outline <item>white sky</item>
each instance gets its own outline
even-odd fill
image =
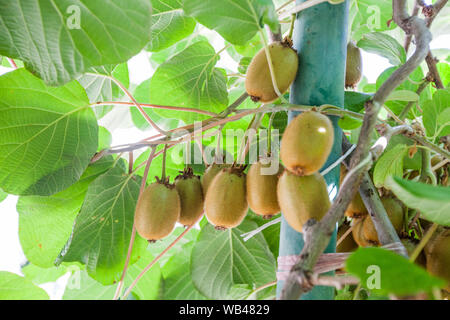
[[[26,259],[21,248],[18,235],[18,216],[16,209],[17,196],[9,196],[4,201],[0,203],[0,271],[8,271],[22,275],[20,265],[25,263]],[[111,112],[110,115],[101,120],[100,124],[106,126],[111,132],[113,136],[113,145],[125,143],[132,141],[137,141],[142,137],[143,132],[133,127],[129,118],[128,114],[125,110],[120,112],[120,116]],[[129,61],[130,82],[138,84],[150,77],[153,72],[148,59],[150,54],[146,52],[142,52]],[[375,82],[380,73],[391,65],[386,59],[363,51],[363,68],[364,76],[368,78],[370,84]],[[67,276],[65,276],[56,283],[45,284],[41,286],[47,291],[51,299],[61,299],[67,278]],[[432,41],[431,45],[431,49],[446,48],[450,49],[450,35],[448,36],[442,36]],[[237,63],[229,57],[228,53],[224,52],[218,63],[219,67],[226,67],[232,70],[237,70]],[[223,41],[220,37],[216,37],[212,44],[216,50],[220,50],[224,45]],[[12,70],[0,66],[0,75]],[[213,34],[212,30],[205,33]],[[123,124],[128,122],[128,126]],[[119,123],[116,119],[120,119]]]

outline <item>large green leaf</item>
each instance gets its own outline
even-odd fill
[[[230,299],[229,293],[234,284],[247,284],[253,287],[257,287],[275,280],[276,261],[262,234],[258,234],[246,242],[244,242],[240,234],[253,230],[257,227],[256,223],[245,219],[238,227],[224,231],[215,230],[213,226],[208,224],[203,227],[194,246],[191,256],[191,274],[193,282],[197,288],[202,294],[211,299]]]
[[[409,261],[405,258],[395,253],[385,249],[372,247],[373,248],[360,248],[347,259],[346,264],[346,270],[360,278],[362,286],[378,294],[395,294],[401,296],[416,294],[422,292],[430,293],[433,288],[444,286],[445,282],[430,275],[424,269]]]
[[[118,284],[112,285],[103,285],[90,277],[87,272],[80,270],[74,270],[68,282],[63,297],[64,300],[111,300],[114,296]],[[150,300],[158,298],[161,288],[161,271],[157,262],[150,270],[145,273],[133,289],[132,293],[135,298],[141,300]],[[150,253],[144,251],[144,255],[134,264],[129,267],[124,282],[124,288],[128,287],[138,275],[154,258]]]
[[[391,149],[383,154],[378,160],[376,164],[374,169],[373,178],[375,186],[380,187],[385,186],[385,182],[388,177],[392,175],[402,177],[403,175],[403,160],[409,147],[403,144],[398,144]]]
[[[400,45],[396,39],[384,33],[380,32],[374,32],[363,35],[362,39],[358,41],[357,46],[364,50],[368,52],[377,54],[389,60],[390,64],[397,65],[403,64],[406,60],[406,53],[403,47]]]
[[[427,135],[431,137],[435,136],[437,137],[444,136],[450,134],[450,114],[448,110],[450,110],[450,88],[445,90],[437,90],[434,94],[432,100],[426,101],[423,105],[423,123],[426,130]]]
[[[97,148],[98,125],[84,90],[77,82],[72,82],[62,87],[54,88],[48,87],[39,79],[32,75],[23,68],[0,76],[0,144],[2,152],[0,154],[0,186],[8,193],[20,195],[50,195],[65,189],[78,180],[88,165]]]
[[[61,85],[77,77],[93,66],[122,63],[135,55],[150,41],[151,31],[151,2],[147,0],[134,0],[130,1],[116,0],[62,0],[58,1],[46,0],[13,0],[0,2],[0,53],[13,58],[18,58],[24,61],[27,69],[36,74],[48,84],[53,85]]]
[[[0,191],[0,202],[1,202],[6,199],[6,198],[8,195],[9,194],[5,193],[1,188]]]
[[[387,180],[387,184],[394,194],[406,205],[411,208],[419,210],[423,218],[441,225],[450,226],[450,187],[434,186],[418,182],[406,180],[397,177],[393,177]]]
[[[111,284],[119,278],[125,262],[132,230],[135,209],[140,187],[139,179],[131,175],[127,175],[124,167],[117,165],[95,180],[89,187],[81,211],[76,219],[71,236],[65,248],[58,259],[58,263],[76,261],[85,264],[87,271],[91,277],[106,285]],[[136,235],[131,262],[136,261],[137,257],[141,255],[146,245],[146,241],[140,237]]]
[[[216,31],[229,42],[235,44],[243,45],[252,38],[261,27],[263,22],[274,28],[278,23],[275,12],[274,6],[271,0],[260,0],[256,1],[244,0],[224,0],[220,1],[214,0],[184,0],[184,9],[187,14],[196,18],[199,22],[207,27]]]
[[[75,218],[82,206],[89,184],[101,174],[108,170],[112,165],[114,159],[110,156],[98,161],[88,167],[79,181],[67,189],[58,193],[48,197],[38,196],[24,196],[19,198],[17,205],[17,211],[19,214],[19,237],[22,248],[28,260],[37,266],[47,268],[53,266],[55,260],[70,236]]]
[[[129,84],[129,76],[127,64],[126,63],[115,66],[109,65],[99,67],[91,68],[89,72],[77,79],[85,89],[90,101],[92,102],[119,101],[124,94],[122,90],[109,78],[104,76],[111,76],[115,78],[128,88]],[[112,110],[112,106],[95,106],[94,111],[98,119],[102,118],[105,115]]]
[[[46,292],[42,289],[33,284],[30,280],[13,273],[4,271],[0,271],[0,300],[48,300],[49,298]]]
[[[222,72],[215,68],[215,64],[219,59],[219,55],[215,52],[213,47],[206,41],[201,41],[195,43],[163,64],[159,66],[152,78],[150,84],[150,102],[154,104],[196,108],[216,112],[222,111],[228,103],[226,79]],[[208,116],[174,110],[155,109],[155,112],[167,118],[176,118],[188,123],[207,118]]]
[[[54,266],[50,268],[42,268],[30,263],[23,266],[21,270],[25,277],[30,280],[35,284],[39,285],[45,283],[51,282],[55,282],[59,278],[68,272],[66,267],[63,265],[56,267]]]
[[[173,255],[172,256],[162,269],[162,273],[164,278],[164,287],[163,298],[167,300],[202,300],[206,299],[195,287],[191,277],[190,268],[190,257],[193,245],[193,241],[182,246],[178,253]]]
[[[159,51],[168,47],[191,34],[195,27],[196,23],[194,19],[185,16],[182,7],[182,0],[151,0],[153,11],[153,23],[151,31],[151,40],[147,47],[148,51]]]

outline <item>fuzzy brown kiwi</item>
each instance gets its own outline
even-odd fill
[[[276,193],[279,176],[283,173],[283,168],[281,164],[278,164],[278,171],[272,174],[265,174],[264,170],[270,170],[271,166],[271,163],[263,164],[260,160],[252,165],[248,171],[246,184],[247,194],[247,199],[249,206],[253,212],[267,219],[280,212],[280,208],[278,203],[277,192]]]
[[[181,175],[177,176],[175,180],[175,187],[180,197],[180,201],[181,207],[180,216],[178,222],[185,226],[189,226],[197,222],[201,216],[203,212],[204,203],[204,199],[200,177],[193,174],[192,168],[188,168],[183,171]]]
[[[147,187],[139,198],[136,208],[135,215],[135,224],[138,234],[142,237],[150,241],[155,241],[163,238],[171,233],[180,215],[181,209],[180,197],[174,185],[169,183],[168,179],[164,181],[162,181],[157,178],[157,182],[151,184]]]
[[[364,216],[362,217],[353,219],[352,222],[353,227],[352,232],[352,236],[355,241],[360,247],[364,247],[373,246],[373,244],[367,241],[364,236],[363,231],[363,226],[364,222],[368,217],[369,216]]]
[[[271,102],[278,98],[278,96],[274,89],[271,75],[265,49],[263,48],[253,58],[247,70],[245,82],[245,87],[252,100],[256,102],[259,101],[265,103]],[[296,51],[292,49],[290,40],[286,40],[282,42],[274,42],[269,45],[269,50],[273,66],[276,81],[280,93],[285,93],[294,80],[298,69],[298,56]]]
[[[435,237],[430,240],[425,247],[426,259],[426,267],[429,273],[436,276],[441,278],[447,281],[446,290],[450,292],[450,229],[444,229],[435,236]]]
[[[345,212],[345,215],[352,218],[358,218],[364,216],[368,214],[368,212],[359,193],[359,191],[357,191]],[[342,185],[342,183],[346,175],[348,170],[346,169],[344,165],[341,165],[340,176],[340,185]]]
[[[201,181],[203,193],[205,197],[209,186],[214,178],[222,169],[230,167],[230,165],[226,164],[219,164],[213,163],[207,167],[202,177],[201,176]]]
[[[360,49],[356,45],[352,40],[347,45],[346,69],[345,80],[345,88],[354,88],[358,83],[361,79],[362,75],[362,58]]]
[[[243,171],[245,167],[237,166],[232,166],[232,167],[222,169],[214,178],[207,190],[205,201],[205,214],[209,222],[219,230],[224,230],[238,226],[243,220],[248,210],[248,205],[246,197],[246,176]]]
[[[336,252],[340,253],[351,252],[357,249],[358,245],[355,241],[353,237],[352,233],[351,233],[346,236],[346,237],[336,248]],[[349,224],[345,223],[343,223],[339,228],[337,234],[337,239],[339,239],[349,230],[350,226]]]
[[[411,256],[418,244],[419,243],[414,240],[409,238],[405,238],[401,239],[401,241],[403,244],[406,250],[407,250],[408,256]],[[417,257],[415,260],[415,263],[423,267],[424,268],[426,268],[426,257],[424,251],[421,251],[421,252]]]
[[[313,218],[320,221],[330,207],[330,202],[325,181],[323,177],[317,173],[306,176],[298,176],[286,170],[285,170],[278,181],[277,190],[278,199],[282,214],[290,226],[298,232],[302,232],[302,227],[309,219]]]
[[[291,121],[284,132],[281,143],[280,156],[283,163],[286,168],[297,175],[310,175],[318,171],[325,163],[330,153],[333,144],[334,136],[333,126],[328,117],[317,112],[313,111],[307,111],[302,113]]]
[[[401,232],[403,226],[404,218],[403,208],[400,202],[394,198],[390,197],[382,197],[381,200],[391,222],[397,233]],[[366,240],[374,244],[378,245],[380,244],[377,232],[370,216],[365,219],[363,226],[363,234]]]

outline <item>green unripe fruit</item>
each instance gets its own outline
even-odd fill
[[[180,201],[181,207],[180,216],[178,222],[186,226],[189,226],[197,222],[200,218],[203,212],[204,202],[202,187],[199,177],[193,174],[192,168],[188,168],[190,169],[185,170],[182,175],[177,176],[175,180],[175,187],[180,197]]]
[[[209,222],[214,225],[216,229],[223,230],[238,226],[243,220],[248,210],[248,205],[246,197],[246,178],[242,168],[230,167],[232,168],[226,168],[217,174],[211,183],[206,194],[205,203],[205,214]]]
[[[271,102],[278,98],[278,96],[274,89],[271,75],[265,50],[263,47],[255,56],[248,67],[245,82],[245,87],[248,94],[249,94],[253,101],[259,101],[265,103]],[[271,58],[276,81],[280,93],[285,93],[294,80],[298,69],[298,59],[297,52],[286,42],[274,42],[268,46]]]
[[[317,112],[313,111],[308,111],[302,113],[291,121],[284,132],[281,143],[280,156],[283,163],[286,168],[297,175],[310,175],[318,171],[325,163],[331,151],[334,138],[334,133],[333,126],[328,117]]]
[[[283,172],[283,167],[279,165],[278,171],[272,174],[265,174],[264,170],[269,170],[271,163],[263,164],[259,161],[253,164],[250,168],[247,175],[247,181],[246,185],[247,191],[247,199],[249,206],[253,212],[266,218],[268,218],[280,212],[277,195],[277,187],[279,175]]]
[[[359,49],[352,40],[347,45],[346,69],[345,80],[345,88],[354,88],[358,83],[361,79],[362,75],[362,58],[360,49]]]
[[[174,185],[169,184],[168,181],[159,181],[149,185],[140,196],[136,207],[135,216],[135,224],[138,234],[142,237],[150,241],[155,241],[163,238],[171,233],[180,215],[181,207],[179,195]]]
[[[313,218],[320,221],[330,207],[330,203],[325,180],[318,172],[308,176],[297,176],[286,170],[285,170],[279,180],[277,188],[277,195],[282,214],[290,226],[298,232],[302,232],[302,227],[308,220]]]

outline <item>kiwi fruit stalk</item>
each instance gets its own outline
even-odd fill
[[[201,176],[201,181],[203,193],[204,196],[206,196],[207,191],[209,187],[209,186],[214,178],[221,170],[225,168],[230,167],[230,165],[226,164],[219,164],[213,163],[207,167],[202,177]]]
[[[205,214],[209,222],[219,230],[224,230],[238,226],[243,220],[248,210],[248,206],[246,194],[246,176],[243,171],[246,168],[239,166],[231,166],[233,167],[223,169],[215,176],[207,190],[205,201]]]
[[[265,49],[264,47],[253,58],[247,70],[245,82],[245,87],[247,92],[253,101],[267,103],[276,100],[278,96],[274,88]],[[277,85],[281,95],[286,91],[294,80],[296,76],[298,68],[298,57],[297,53],[291,46],[291,40],[271,43],[268,48],[272,62],[274,72]]]
[[[345,88],[354,88],[358,84],[361,79],[362,75],[362,58],[360,49],[356,45],[352,40],[347,45],[346,69],[345,80]]]
[[[177,176],[175,180],[175,187],[180,197],[180,201],[181,207],[180,216],[178,222],[185,226],[189,226],[197,222],[201,216],[203,212],[204,202],[202,187],[199,176],[194,176],[192,168],[188,168],[183,171],[181,175]]]
[[[327,116],[314,111],[307,111],[302,113],[292,120],[287,127],[283,135],[281,143],[280,154],[281,159],[284,165],[288,170],[297,175],[310,175],[318,171],[325,163],[331,151],[334,138],[334,132],[332,123]]]
[[[265,174],[264,169],[268,170],[271,166],[271,163],[263,164],[260,160],[251,166],[248,172],[246,185],[247,193],[247,199],[249,206],[253,212],[267,219],[280,212],[277,195],[277,187],[279,175],[283,172],[283,168],[280,164],[278,171],[273,174]]]
[[[325,180],[320,174],[316,173],[306,176],[298,176],[286,170],[285,170],[279,180],[277,187],[277,192],[279,203],[283,216],[291,227],[298,232],[302,232],[302,227],[308,220],[313,218],[319,221],[326,213],[330,207],[330,203]]]
[[[161,239],[170,234],[179,218],[181,210],[181,204],[179,195],[173,184],[169,184],[168,179],[163,181],[157,178],[157,182],[150,184],[143,192],[139,198],[136,208],[135,215],[135,224],[138,234],[149,241],[155,241]]]

